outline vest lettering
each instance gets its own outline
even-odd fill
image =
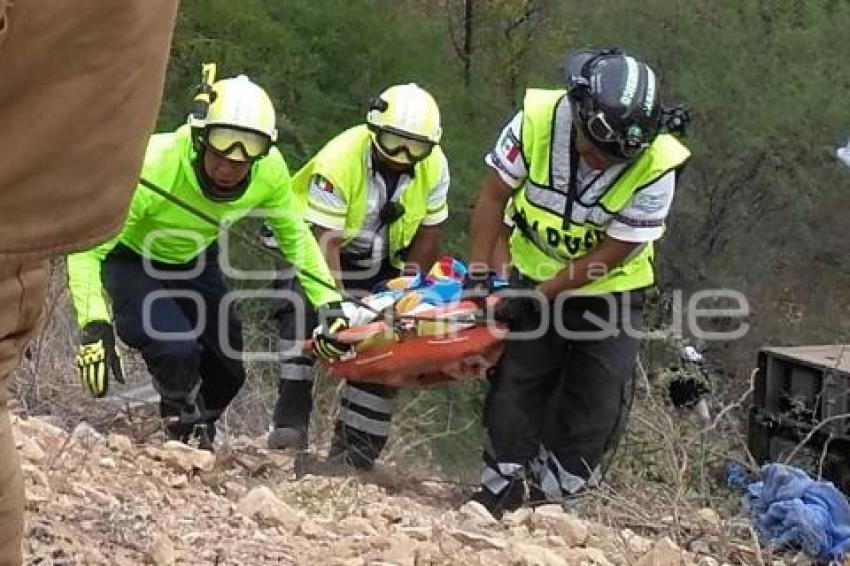
[[[551,227],[546,227],[546,234],[547,242],[551,247],[556,248],[559,246],[561,240],[561,236],[559,232],[555,229]]]
[[[564,242],[568,253],[571,256],[576,256],[579,252],[581,250],[582,238],[578,237],[566,237]]]

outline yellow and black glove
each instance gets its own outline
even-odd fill
[[[340,303],[330,303],[320,309],[320,319],[324,321],[319,332],[315,337],[313,350],[318,357],[326,361],[338,358],[353,350],[354,345],[340,341],[336,337],[337,334],[350,328],[349,322],[342,309]]]
[[[125,383],[122,364],[116,349],[114,329],[111,324],[102,321],[88,323],[82,330],[82,341],[78,349],[75,360],[78,374],[83,384],[94,397],[102,397],[107,393],[110,373],[119,383]]]

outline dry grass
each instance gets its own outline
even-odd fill
[[[685,550],[737,564],[769,564],[780,558],[786,563],[796,563],[797,558],[786,555],[780,557],[763,548],[741,507],[741,492],[725,486],[725,466],[732,459],[754,470],[755,464],[747,451],[745,432],[746,420],[743,408],[747,405],[752,386],[726,404],[717,407],[712,423],[706,427],[699,426],[694,415],[670,408],[644,379],[632,411],[629,429],[612,461],[604,483],[599,489],[589,493],[579,504],[583,514],[596,521],[618,530],[627,529],[652,539],[667,536]]]

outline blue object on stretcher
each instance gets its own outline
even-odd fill
[[[461,298],[463,287],[462,282],[455,279],[435,279],[432,283],[421,288],[419,292],[422,298],[422,302],[437,306],[459,301]]]
[[[822,561],[839,560],[850,554],[850,502],[831,482],[813,480],[803,471],[795,467],[779,464],[767,464],[762,469],[763,481],[753,482],[748,486],[744,501],[760,535],[773,547],[798,546],[810,556]]]
[[[437,306],[449,304],[460,301],[463,293],[463,284],[467,271],[466,265],[462,261],[446,256],[439,259],[427,274],[419,273],[414,276],[396,278],[378,283],[373,290],[373,294],[390,294],[397,299],[404,295],[414,292],[419,295],[421,303]],[[507,281],[493,275],[490,284],[493,289],[498,289],[507,286]]]

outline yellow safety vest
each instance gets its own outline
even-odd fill
[[[528,170],[528,178],[513,196],[514,217],[517,225],[510,238],[512,262],[522,274],[536,281],[544,281],[554,276],[570,263],[591,251],[605,238],[606,225],[595,225],[588,221],[576,221],[572,217],[577,195],[569,196],[569,181],[576,164],[569,163],[576,153],[572,149],[572,115],[566,91],[529,89],[524,99],[521,143]],[[636,161],[628,166],[594,203],[578,203],[579,206],[599,206],[612,215],[622,210],[638,190],[651,184],[670,171],[681,167],[690,155],[689,150],[671,135],[663,134],[658,136]],[[653,245],[648,243],[639,248],[620,265],[582,287],[582,291],[605,292],[622,292],[646,287],[654,284]]]
[[[332,183],[336,190],[341,192],[348,206],[345,217],[344,244],[355,238],[362,229],[367,212],[368,188],[366,157],[371,150],[371,137],[367,125],[359,125],[345,131],[330,141],[303,167],[293,176],[292,187],[302,206],[306,207],[310,182],[314,175],[320,175]],[[399,199],[405,211],[402,217],[389,226],[389,257],[394,266],[402,267],[402,254],[410,245],[423,219],[431,212],[428,208],[428,196],[442,178],[446,161],[440,147],[435,147],[429,156],[415,165],[410,183]]]

